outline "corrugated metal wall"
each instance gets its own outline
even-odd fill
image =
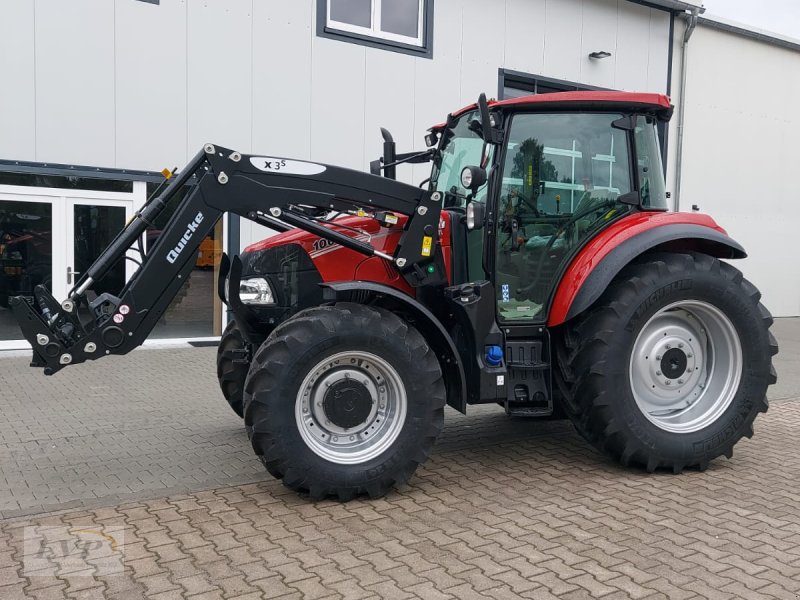
[[[0,158],[89,164],[98,166],[154,170],[184,164],[206,140],[244,151],[308,158],[362,169],[381,152],[379,125],[391,129],[402,151],[421,146],[421,136],[430,125],[442,121],[447,112],[475,100],[480,91],[495,96],[499,67],[619,90],[666,91],[669,39],[669,13],[622,0],[435,0],[434,59],[427,59],[316,37],[316,0],[161,0],[160,6],[131,0],[5,0],[0,10]],[[243,244],[263,235],[243,222]],[[589,60],[589,51],[610,50],[612,57],[599,61]],[[400,176],[423,179],[420,167],[401,170]]]

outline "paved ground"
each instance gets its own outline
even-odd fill
[[[510,420],[493,408],[481,408],[467,417],[448,412],[445,432],[432,457],[407,486],[379,501],[309,503],[267,477],[250,452],[240,424],[217,394],[211,368],[213,349],[147,350],[67,370],[49,379],[26,369],[22,357],[0,360],[0,597],[197,598],[282,597],[535,597],[800,598],[800,402],[800,377],[794,372],[800,358],[800,320],[779,320],[776,327],[782,351],[776,363],[781,383],[772,389],[770,411],[757,420],[755,437],[738,445],[733,460],[717,460],[706,473],[648,475],[616,466],[586,446],[566,423]],[[63,574],[58,578],[29,571],[31,552],[21,544],[26,525],[62,525],[82,528],[124,526],[125,573],[120,575]]]

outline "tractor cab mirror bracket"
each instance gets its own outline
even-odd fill
[[[629,205],[636,206],[641,206],[641,197],[639,192],[633,191],[620,195],[617,199],[618,202]]]
[[[503,135],[502,130],[498,127],[500,120],[499,114],[494,114],[490,113],[485,93],[481,93],[477,102],[480,118],[480,132],[485,144],[499,145],[503,143]],[[474,129],[471,122],[469,128]]]

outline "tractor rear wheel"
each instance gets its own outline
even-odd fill
[[[270,473],[292,489],[310,494],[315,499],[333,496],[345,501],[362,494],[379,497],[406,481],[427,457],[444,421],[445,389],[438,359],[421,334],[398,316],[383,309],[348,303],[305,310],[278,326],[256,353],[245,384],[245,420],[254,450]]]
[[[223,332],[217,352],[217,372],[219,384],[222,392],[231,407],[239,417],[243,417],[243,393],[245,380],[250,366],[246,358],[247,354],[247,345],[241,332],[237,326],[235,320],[231,320]]]
[[[622,270],[593,308],[565,328],[559,344],[559,367],[566,394],[564,407],[580,434],[597,447],[625,465],[640,464],[650,472],[662,467],[678,473],[688,466],[705,469],[711,460],[721,455],[731,458],[734,445],[744,436],[753,436],[753,422],[758,413],[767,411],[766,388],[777,380],[770,360],[779,348],[769,329],[773,319],[760,301],[760,293],[737,269],[706,254],[649,253]]]

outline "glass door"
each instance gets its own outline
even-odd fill
[[[21,333],[9,307],[9,298],[20,295],[32,297],[34,287],[41,284],[53,289],[53,269],[54,249],[62,240],[54,237],[53,216],[53,205],[49,198],[32,196],[20,196],[0,194],[0,349],[4,345],[4,341],[22,338]]]
[[[123,228],[133,214],[133,205],[132,201],[71,198],[67,200],[67,238],[65,280],[66,286],[64,292],[56,297],[65,297],[80,277]],[[134,271],[136,265],[131,261],[120,261],[101,279],[91,287],[98,295],[107,292],[117,296]],[[131,257],[137,257],[134,252]]]

